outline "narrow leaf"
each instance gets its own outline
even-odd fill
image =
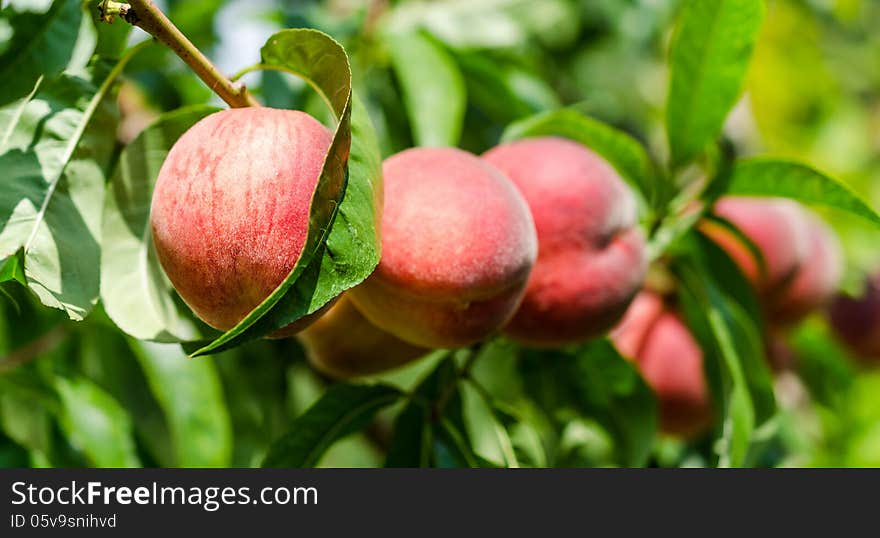
[[[27,285],[26,278],[24,272],[24,251],[21,249],[4,260],[0,261],[0,282],[15,281],[23,285]]]
[[[92,466],[99,467],[139,467],[140,463],[135,447],[131,419],[115,399],[91,382],[83,378],[68,379],[58,378],[55,383],[61,402],[59,422],[67,437],[73,445],[85,454]]]
[[[433,432],[431,426],[431,407],[421,402],[411,401],[403,409],[396,418],[393,424],[393,433],[384,466],[389,467],[422,468],[430,466],[433,441]]]
[[[494,122],[504,124],[530,116],[537,113],[558,109],[561,105],[559,98],[553,88],[540,76],[519,66],[513,62],[505,62],[480,52],[456,53],[456,59],[463,73],[466,85],[468,103],[480,109]]]
[[[411,123],[414,141],[419,146],[456,146],[462,131],[466,100],[464,80],[458,67],[446,51],[430,38],[418,32],[389,35],[386,40],[391,54],[392,65],[401,85],[404,103]]]
[[[607,340],[598,340],[579,349],[572,365],[571,378],[578,393],[581,406],[587,416],[592,417],[614,434],[620,461],[627,466],[643,466],[652,450],[657,428],[657,406],[653,393],[630,362],[623,358]]]
[[[379,410],[397,401],[402,395],[397,389],[383,385],[358,385],[338,384],[329,388],[319,401],[314,404],[302,415],[295,419],[288,432],[272,445],[266,458],[263,463],[263,467],[315,467],[329,447],[339,439],[365,428]]]
[[[706,146],[719,135],[725,119],[741,93],[752,52],[765,11],[763,0],[686,0],[682,8],[673,38],[670,54],[671,79],[667,107],[667,128],[672,164],[676,166],[685,164],[700,154]]]
[[[738,161],[734,166],[728,190],[730,194],[761,196],[777,196],[790,198],[809,204],[818,205],[850,212],[880,226],[880,215],[844,184],[806,165],[794,162],[764,158],[757,158]]]
[[[176,465],[183,467],[223,467],[229,464],[232,453],[232,438],[231,423],[218,372],[213,362],[209,360],[197,361],[188,360],[178,346],[131,341],[131,345],[144,372],[150,387],[165,415],[169,428],[176,458]]]
[[[461,407],[460,393],[455,385],[457,381],[457,373],[454,358],[446,357],[428,374],[419,383],[413,391],[413,395],[395,420],[392,437],[385,464],[386,467],[426,467],[432,465],[432,456],[435,439],[433,422],[442,417],[444,411],[450,411],[454,416],[456,425],[463,426],[463,421],[460,415]],[[444,392],[446,394],[444,409],[434,409]]]

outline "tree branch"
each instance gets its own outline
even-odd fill
[[[0,373],[4,373],[12,370],[50,351],[62,342],[67,336],[68,331],[65,325],[59,324],[49,331],[36,339],[13,351],[4,357],[0,358]]]
[[[232,81],[224,75],[219,70],[165,15],[151,0],[131,0],[127,2],[119,2],[111,0],[102,0],[98,7],[102,20],[111,24],[117,15],[127,22],[144,30],[169,48],[188,65],[205,84],[231,107],[236,108],[260,105],[249,93],[243,83]]]

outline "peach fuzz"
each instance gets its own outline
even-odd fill
[[[382,259],[370,278],[350,292],[351,300],[372,324],[414,345],[433,348],[461,347],[477,342],[496,332],[510,319],[521,300],[526,281],[536,258],[537,244],[533,222],[525,202],[511,182],[497,170],[469,152],[451,148],[413,148],[394,155],[383,162],[385,199],[382,223]]]
[[[523,303],[505,331],[512,339],[528,345],[553,347],[586,341],[607,331],[619,320],[642,284],[646,269],[645,241],[636,221],[636,202],[632,192],[609,164],[581,144],[562,138],[544,137],[520,140],[500,145],[487,152],[483,158],[509,176],[528,202],[537,230],[539,246],[538,260],[530,278]]]
[[[220,330],[230,329],[269,295],[286,277],[300,256],[306,239],[311,201],[332,136],[329,130],[312,117],[302,112],[258,107],[220,111],[203,118],[182,135],[169,152],[160,170],[153,194],[150,219],[153,238],[160,263],[180,296],[203,321]],[[284,335],[303,327],[309,320],[304,318],[279,331],[278,335]]]
[[[659,295],[649,292],[642,292],[636,297],[620,323],[609,335],[620,353],[634,362],[648,384],[654,390],[659,406],[661,431],[670,435],[692,438],[706,431],[712,422],[712,408],[703,368],[704,356],[702,350],[679,315],[670,309]]]

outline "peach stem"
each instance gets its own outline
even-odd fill
[[[151,0],[131,0],[127,2],[120,2],[109,0],[102,0],[98,7],[103,21],[111,23],[115,16],[119,16],[128,23],[141,28],[169,48],[182,59],[205,84],[231,107],[236,108],[260,105],[241,82],[234,82],[224,75],[164,14]]]

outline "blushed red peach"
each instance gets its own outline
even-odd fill
[[[200,318],[213,327],[223,330],[233,327],[272,292],[286,277],[301,254],[306,238],[311,201],[332,136],[329,130],[309,115],[296,111],[256,107],[220,111],[202,119],[181,136],[171,149],[160,170],[153,195],[150,219],[154,242],[160,263],[180,296]],[[282,329],[282,335],[306,325],[307,321],[300,320],[294,326]]]
[[[671,310],[658,295],[646,291],[639,294],[632,303],[619,325],[611,332],[610,337],[621,354],[634,361],[645,380],[655,393],[659,407],[661,432],[684,437],[694,437],[706,431],[712,422],[712,408],[703,368],[704,356],[702,350],[678,314]]]
[[[866,279],[865,288],[859,296],[853,297],[841,294],[834,298],[829,310],[831,324],[838,338],[854,352],[857,358],[866,364],[880,365],[880,273]]]
[[[786,326],[795,323],[830,300],[841,274],[841,252],[836,238],[824,222],[795,202],[783,199],[730,196],[720,199],[716,204],[714,212],[732,223],[753,242],[762,255],[764,266],[762,271],[755,256],[734,234],[712,223],[704,223],[702,229],[718,244],[728,252],[752,283],[763,305],[769,322],[778,326]]]
[[[557,346],[585,341],[606,332],[619,320],[642,284],[646,268],[645,241],[636,221],[636,203],[632,192],[608,163],[581,144],[561,138],[545,137],[520,140],[500,145],[487,152],[484,158],[511,178],[528,203],[535,222],[539,242],[538,260],[530,278],[524,300],[505,332],[513,339],[526,344],[540,346]]]
[[[805,211],[804,215],[808,238],[807,253],[796,276],[775,304],[771,314],[772,319],[783,325],[797,322],[813,311],[828,304],[831,300],[842,276],[843,265],[841,248],[837,238],[825,223],[811,213]]]
[[[521,301],[527,279],[536,258],[537,244],[533,222],[525,202],[509,179],[481,159],[467,152],[451,148],[414,148],[399,153],[385,160],[383,167],[385,198],[382,226],[382,258],[376,270],[365,282],[350,291],[350,296],[357,307],[372,324],[410,343],[424,347],[441,348],[465,346],[486,338],[507,323]]]
[[[305,349],[308,360],[318,370],[332,377],[344,379],[380,373],[403,365],[428,353],[430,350],[409,344],[374,326],[358,311],[347,295],[343,294],[331,309],[308,327],[297,335]]]

